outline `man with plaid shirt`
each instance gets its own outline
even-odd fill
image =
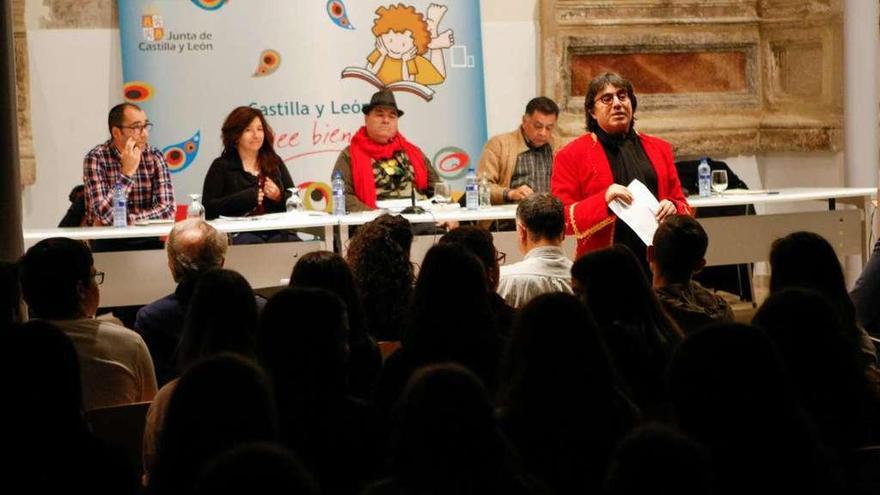
[[[128,218],[129,223],[139,220],[160,219],[173,219],[175,212],[174,191],[167,165],[161,151],[148,145],[147,140],[152,124],[147,119],[145,112],[136,105],[129,103],[123,103],[113,107],[108,114],[108,125],[111,135],[109,140],[95,147],[85,156],[83,181],[85,186],[86,212],[86,226],[112,226],[113,193],[117,183],[121,185],[127,196]]]

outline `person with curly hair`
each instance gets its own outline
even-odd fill
[[[375,74],[383,84],[387,85],[397,81],[413,81],[420,84],[429,85],[441,84],[445,80],[446,74],[442,50],[453,45],[453,34],[451,30],[447,30],[442,33],[437,32],[440,21],[447,10],[446,6],[430,4],[427,17],[417,12],[414,7],[400,4],[380,7],[375,12],[377,17],[371,30],[376,37],[376,47],[367,58],[368,63],[366,68]]]
[[[409,258],[409,249],[412,238],[409,222],[402,218],[385,214],[359,228],[350,241],[347,253],[347,260],[362,294],[365,312],[366,326],[377,341],[400,341],[404,312],[410,300],[413,289],[414,273]]]

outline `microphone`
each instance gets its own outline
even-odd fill
[[[413,173],[412,172],[411,191],[411,206],[405,208],[401,213],[404,214],[423,214],[427,212],[421,207],[416,205],[415,194],[415,178],[414,169],[411,169]]]

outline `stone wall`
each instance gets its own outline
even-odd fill
[[[570,138],[584,132],[584,87],[595,74],[609,70],[620,73],[634,82],[638,99],[638,128],[671,141],[680,156],[755,154],[776,151],[838,151],[842,149],[843,78],[842,7],[840,0],[663,0],[541,0],[541,89],[562,104],[561,132]]]

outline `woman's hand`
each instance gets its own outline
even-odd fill
[[[281,195],[281,191],[279,187],[270,179],[266,177],[262,191],[264,192],[265,196],[276,202],[280,200]]]

